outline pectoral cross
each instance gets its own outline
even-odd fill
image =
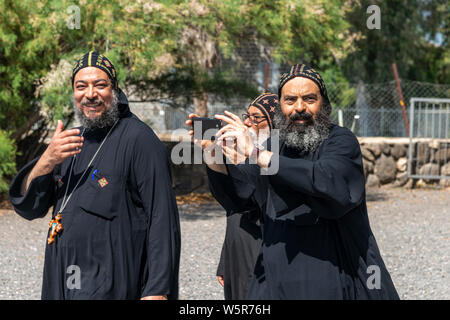
[[[50,244],[54,242],[55,241],[54,237],[60,232],[63,230],[63,226],[60,221],[61,221],[62,217],[61,213],[58,213],[49,223],[49,227],[51,230],[48,239],[48,244]]]

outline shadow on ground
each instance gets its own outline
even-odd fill
[[[226,214],[224,209],[218,203],[214,201],[204,202],[198,203],[192,202],[188,203],[178,204],[180,219],[184,221],[207,220],[212,218],[225,217]],[[376,188],[371,189],[366,189],[366,202],[381,202],[389,200],[389,190],[384,190]]]
[[[387,190],[382,190],[378,188],[366,188],[366,201],[368,202],[385,201],[389,199],[389,197],[387,193],[385,193],[389,191]]]
[[[180,220],[185,221],[200,220],[204,220],[221,217],[225,217],[226,213],[224,209],[216,202],[212,202],[208,203],[195,204],[193,203],[178,205]]]

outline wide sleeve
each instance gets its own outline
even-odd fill
[[[225,241],[222,246],[220,257],[217,269],[216,276],[224,276],[225,272]]]
[[[136,138],[132,161],[133,174],[137,184],[138,192],[147,216],[147,237],[146,241],[147,267],[147,275],[141,295],[142,297],[154,295],[168,295],[169,299],[178,299],[178,279],[181,239],[180,232],[179,215],[174,192],[172,186],[167,149],[150,128]]]
[[[215,171],[207,167],[207,172],[209,187],[212,195],[221,205],[226,211],[228,215],[249,210],[253,205],[251,197],[255,188],[245,181],[245,177],[238,171],[235,176],[227,175]],[[229,166],[227,164],[227,171]]]
[[[283,156],[279,156],[279,168],[277,173],[270,177],[271,183],[284,185],[301,194],[307,203],[319,217],[331,219],[337,219],[361,203],[364,197],[365,187],[365,180],[363,169],[360,147],[356,137],[349,131],[329,137],[325,142],[320,151],[318,160],[295,159]]]
[[[47,213],[50,207],[54,204],[55,192],[55,182],[53,172],[36,178],[32,180],[25,195],[21,196],[21,188],[23,180],[32,170],[38,160],[38,157],[21,169],[12,181],[9,190],[9,197],[16,213],[27,220],[31,220],[44,217]]]

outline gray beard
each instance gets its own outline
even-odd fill
[[[313,124],[301,125],[303,124],[295,124],[283,114],[280,108],[277,108],[275,113],[273,122],[274,124],[274,128],[279,129],[280,139],[289,147],[298,150],[301,155],[315,151],[322,142],[328,137],[331,125],[331,120],[329,115],[323,107],[322,107],[314,120]]]
[[[73,101],[75,116],[77,120],[81,123],[83,127],[90,129],[94,129],[101,128],[110,127],[119,119],[118,96],[114,91],[113,96],[113,101],[108,105],[106,110],[98,117],[93,119],[86,116],[79,107],[77,107],[74,100]]]

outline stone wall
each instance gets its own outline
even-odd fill
[[[378,187],[383,185],[387,185],[395,187],[404,187],[408,188],[435,185],[439,185],[443,187],[450,186],[450,179],[443,179],[439,180],[431,179],[408,179],[408,172],[409,138],[359,138],[363,159],[364,171],[366,178],[366,186],[371,187]],[[450,141],[439,142],[425,139],[418,141],[414,141],[412,154],[415,161],[412,165],[412,173],[423,175],[450,175],[450,148],[441,147]]]

